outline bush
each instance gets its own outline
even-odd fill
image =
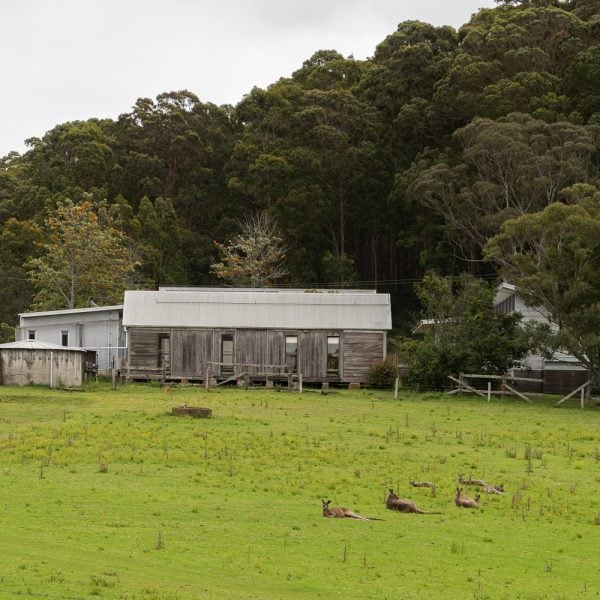
[[[367,383],[369,386],[385,388],[386,387],[393,387],[397,374],[397,369],[390,358],[385,360],[374,363],[370,366],[367,376]]]

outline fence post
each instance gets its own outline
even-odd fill
[[[303,392],[303,377],[302,373],[299,373],[298,377],[299,385],[299,393],[302,394]]]
[[[205,370],[205,391],[209,392],[210,373],[210,367],[207,366]]]
[[[491,381],[488,381],[487,384],[487,401],[490,402],[491,396]]]
[[[399,377],[396,377],[395,381],[394,392],[394,399],[397,400],[398,398],[399,379]]]

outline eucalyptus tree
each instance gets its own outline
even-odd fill
[[[518,287],[519,292],[530,306],[543,307],[556,330],[548,329],[545,342],[548,347],[565,349],[587,367],[595,384],[600,383],[600,191],[592,186],[577,186],[566,191],[568,196],[579,198],[575,204],[553,203],[540,212],[523,215],[504,223],[500,232],[487,243],[485,250],[486,257],[498,265],[503,276]]]
[[[181,230],[171,201],[167,198],[158,197],[153,203],[145,196],[140,202],[137,214],[133,220],[134,237],[140,256],[139,272],[153,285],[183,285],[187,283]]]
[[[482,9],[472,17],[471,21],[459,30],[460,46],[446,75],[437,84],[433,103],[456,128],[464,125],[476,116],[496,118],[516,111],[526,112],[547,120],[555,120],[567,117],[573,109],[573,102],[566,94],[565,78],[575,59],[590,44],[590,33],[588,24],[566,9],[567,5],[551,6],[546,1],[519,6],[503,5],[493,9]]]
[[[514,114],[497,120],[477,119],[455,132],[454,139],[462,151],[447,161],[441,161],[422,171],[415,182],[413,190],[425,205],[442,217],[448,240],[465,261],[481,260],[481,251],[487,240],[498,232],[502,223],[508,219],[539,211],[558,200],[561,190],[576,183],[595,183],[600,176],[594,157],[600,149],[600,140],[593,126],[575,125],[569,122],[546,123],[523,114]]]

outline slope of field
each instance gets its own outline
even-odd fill
[[[600,534],[600,449],[598,408],[554,407],[546,403],[531,405],[512,399],[486,401],[437,395],[404,395],[396,402],[389,392],[337,391],[327,396],[260,390],[221,389],[207,393],[198,388],[177,388],[167,392],[156,386],[129,385],[114,391],[99,384],[77,393],[39,388],[0,388],[0,597],[80,598],[95,595],[107,598],[180,599],[197,598],[458,598],[496,599],[597,598],[600,593],[600,576],[596,556]],[[458,472],[506,487],[505,495],[483,495],[480,509],[459,509],[453,504]],[[398,514],[385,509],[385,496],[390,486],[425,510],[440,511],[440,515]],[[322,518],[321,499],[326,499],[382,521]],[[170,407],[183,404],[212,407],[212,420],[170,417]],[[435,489],[409,487],[411,479],[434,482]],[[479,491],[473,486],[463,491],[473,498]]]

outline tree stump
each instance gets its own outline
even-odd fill
[[[177,407],[172,407],[172,416],[190,416],[196,418],[212,418],[212,409],[204,407],[182,406]]]

